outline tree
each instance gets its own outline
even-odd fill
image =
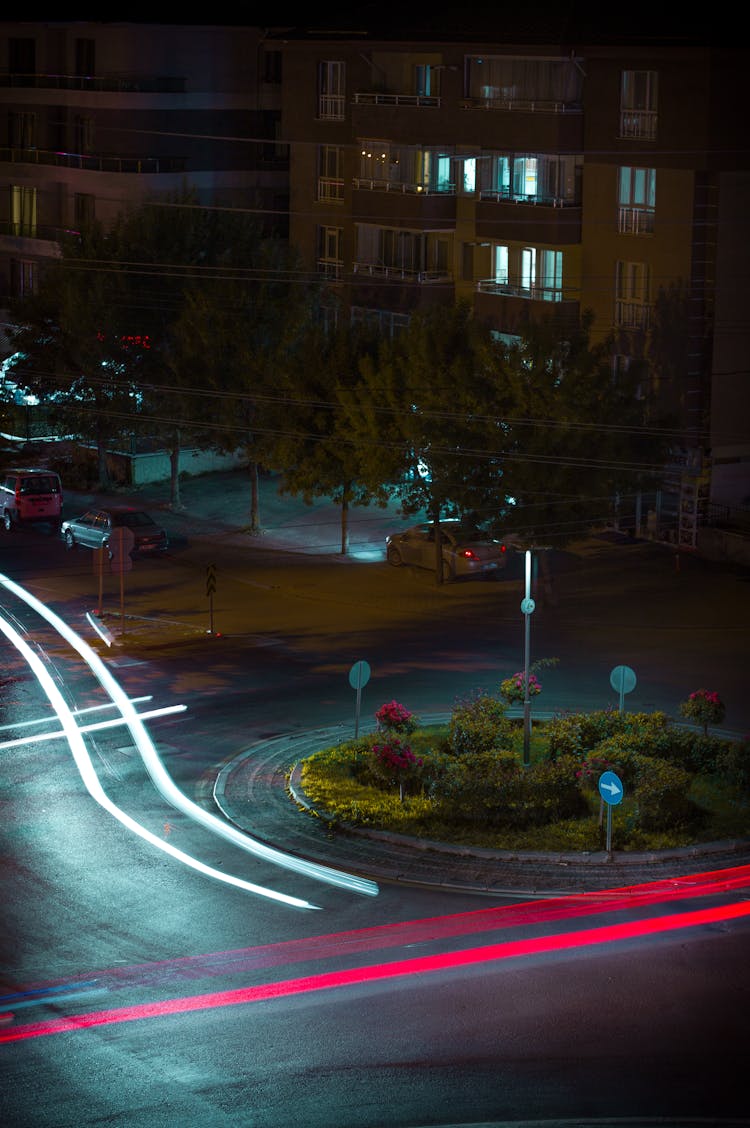
[[[373,479],[370,484],[360,476],[360,453],[350,438],[340,403],[360,379],[360,366],[365,359],[376,355],[377,341],[372,333],[362,328],[342,324],[330,332],[317,322],[299,340],[299,347],[290,354],[275,397],[262,405],[265,424],[273,430],[269,445],[274,464],[283,468],[282,491],[299,495],[309,504],[317,497],[325,496],[340,506],[341,520],[340,553],[348,553],[348,514],[351,506],[386,505],[389,494],[385,483]]]
[[[365,358],[361,366],[361,380],[345,398],[345,428],[357,447],[361,478],[373,490],[387,485],[408,515],[425,510],[436,527],[435,543],[437,583],[443,580],[441,543],[437,527],[442,517],[487,513],[501,504],[503,468],[499,456],[504,437],[500,419],[507,407],[501,358],[488,329],[474,319],[466,302],[450,308],[436,308],[414,314],[408,327],[394,341],[384,342],[377,356]]]

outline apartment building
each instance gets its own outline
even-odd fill
[[[77,230],[88,215],[107,222],[130,203],[192,187],[205,204],[253,209],[287,232],[305,267],[324,283],[331,315],[372,323],[395,334],[416,308],[468,299],[498,333],[512,339],[530,319],[552,319],[562,325],[590,311],[593,341],[611,341],[613,375],[634,364],[676,415],[675,463],[664,474],[663,516],[682,545],[693,547],[700,522],[750,506],[750,309],[746,246],[750,195],[750,152],[740,110],[747,52],[654,38],[649,41],[494,40],[486,35],[349,32],[285,28],[85,22],[0,23],[0,323],[3,295],[32,289],[41,261],[56,254],[61,230]]]
[[[265,49],[262,29],[254,27],[82,22],[0,22],[0,308],[7,293],[23,293],[33,288],[40,263],[57,253],[61,232],[76,231],[91,217],[107,224],[128,207],[154,197],[173,197],[189,186],[206,205],[250,209],[285,232],[288,212],[286,150],[279,142],[280,94],[280,52]]]
[[[748,134],[739,114],[743,55],[699,46],[519,43],[386,37],[307,33],[283,36],[282,131],[290,146],[290,236],[308,266],[329,281],[332,308],[395,333],[415,308],[467,298],[499,334],[513,338],[529,319],[552,319],[562,324],[590,310],[593,342],[612,339],[612,376],[634,363],[678,419],[675,465],[665,474],[664,517],[672,517],[681,544],[694,546],[698,521],[707,519],[709,500],[727,507],[750,506],[750,409],[748,279],[742,262],[750,200]]]

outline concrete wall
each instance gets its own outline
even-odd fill
[[[108,452],[107,459],[110,473],[114,481],[125,485],[138,486],[151,483],[169,480],[171,471],[169,453],[164,450],[140,454],[129,454],[122,452]],[[224,455],[206,450],[187,448],[180,451],[179,471],[193,476],[213,471],[227,470],[247,466],[247,455],[243,450]]]
[[[702,527],[697,530],[697,550],[699,555],[712,560],[750,565],[750,537],[730,531],[706,527]]]

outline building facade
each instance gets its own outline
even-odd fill
[[[384,334],[397,333],[417,308],[464,299],[503,336],[516,337],[529,320],[550,319],[561,325],[590,314],[592,343],[609,342],[613,377],[633,364],[675,418],[675,462],[665,473],[663,506],[681,544],[694,547],[699,523],[750,506],[750,289],[744,262],[750,201],[750,160],[740,87],[748,54],[702,45],[508,42],[305,30],[70,22],[0,24],[0,296],[32,289],[41,261],[57,253],[58,238],[93,216],[106,223],[130,204],[192,188],[204,205],[252,209],[286,234],[306,269],[324,284],[331,315],[376,324]]]
[[[743,54],[696,45],[552,44],[358,37],[307,33],[283,38],[282,132],[290,145],[290,236],[308,266],[325,277],[345,314],[395,333],[417,307],[466,299],[502,336],[516,336],[529,320],[592,317],[591,341],[610,343],[613,375],[634,364],[675,421],[674,464],[665,471],[662,514],[682,546],[695,547],[697,526],[713,513],[750,506],[749,284],[741,263],[749,208],[747,130],[740,116]]]

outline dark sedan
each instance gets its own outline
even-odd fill
[[[131,555],[160,555],[168,550],[168,536],[146,511],[124,506],[119,506],[105,509],[91,509],[78,517],[62,522],[61,534],[67,546],[72,549],[79,545],[94,548],[109,547],[113,533],[119,528],[128,528],[134,535],[134,544]]]

